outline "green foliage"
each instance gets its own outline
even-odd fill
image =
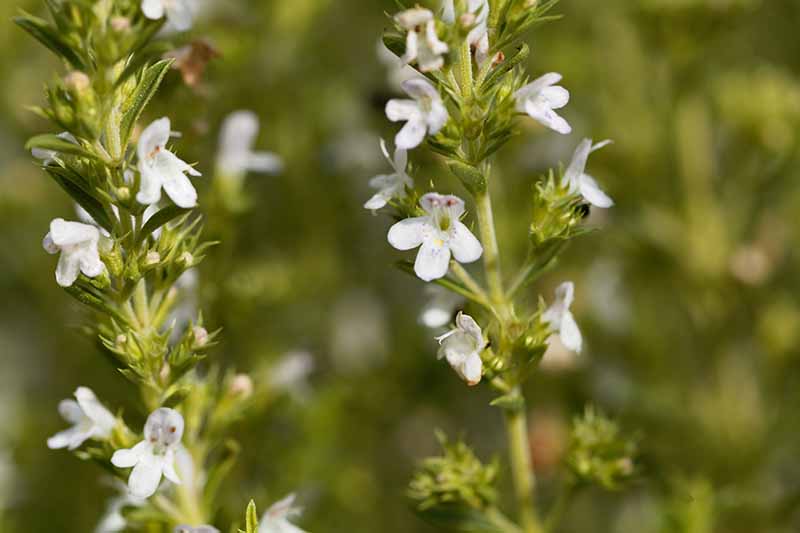
[[[567,463],[579,483],[594,483],[611,490],[618,489],[635,475],[634,459],[637,453],[637,446],[634,440],[623,437],[617,423],[598,412],[591,406],[586,408],[582,416],[574,418],[570,446],[567,456]]]

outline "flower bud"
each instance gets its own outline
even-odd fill
[[[180,265],[186,269],[191,268],[194,264],[194,260],[193,256],[190,252],[186,251],[179,256],[178,261]]]
[[[110,23],[111,27],[115,32],[119,32],[121,33],[130,30],[131,26],[131,22],[129,18],[120,16],[116,16],[111,18]]]
[[[192,334],[194,338],[194,348],[201,348],[205,346],[208,342],[209,338],[209,334],[205,328],[198,326],[192,327]]]
[[[253,393],[254,387],[252,380],[247,374],[236,374],[230,383],[229,388],[229,392],[232,396],[239,397],[243,399],[250,397]]]
[[[156,251],[149,251],[145,256],[142,262],[141,266],[142,270],[149,270],[157,266],[161,262],[161,258],[160,254]]]
[[[121,202],[126,202],[130,201],[131,196],[131,192],[129,187],[122,186],[116,189],[115,193],[118,200],[123,201]]]
[[[85,73],[75,70],[77,71],[72,71],[67,74],[64,79],[64,84],[68,90],[80,94],[87,90],[91,84],[91,80]]]

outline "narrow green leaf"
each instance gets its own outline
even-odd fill
[[[474,195],[485,192],[487,185],[485,176],[478,168],[459,161],[452,160],[447,163],[450,170],[455,176],[459,178],[462,183],[467,190]]]
[[[523,43],[510,58],[508,57],[487,76],[482,85],[482,89],[485,90],[492,87],[501,77],[526,59],[527,59],[530,50],[528,45]]]
[[[258,533],[258,522],[256,506],[253,500],[251,500],[248,505],[246,513],[246,533]]]
[[[120,128],[120,141],[123,147],[126,146],[135,125],[142,113],[148,103],[157,90],[166,73],[169,69],[173,61],[172,59],[160,61],[151,66],[144,69],[138,84],[131,96],[123,107]]]
[[[113,227],[100,202],[69,179],[65,177],[64,169],[59,167],[49,167],[45,169],[48,173],[62,188],[77,203],[90,214],[97,224],[109,231],[112,231]]]
[[[136,244],[137,246],[156,230],[162,226],[177,218],[190,212],[192,210],[178,207],[174,205],[171,205],[162,209],[148,219],[142,228],[136,240]]]
[[[54,134],[42,134],[30,138],[25,145],[25,149],[29,151],[35,148],[54,151],[58,153],[75,155],[85,157],[95,158],[94,154],[89,152],[80,145],[67,140]]]
[[[79,55],[61,36],[58,31],[45,20],[23,12],[23,14],[13,19],[15,23],[30,34],[57,55],[67,61],[75,68],[81,70],[85,70],[85,64]]]

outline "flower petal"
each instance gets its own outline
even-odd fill
[[[535,120],[539,122],[543,125],[557,132],[565,135],[570,134],[572,130],[570,125],[564,118],[560,116],[542,101],[528,100],[525,105],[525,111]]]
[[[540,94],[550,105],[551,108],[558,109],[566,106],[570,98],[570,94],[568,90],[560,86],[552,86],[542,89]]]
[[[563,314],[559,335],[564,346],[569,349],[578,353],[582,350],[582,337],[580,331],[572,313],[568,311]]]
[[[149,19],[156,20],[161,19],[164,15],[165,10],[163,0],[142,0],[141,7],[143,14]]]
[[[428,222],[428,217],[415,217],[402,220],[396,223],[390,228],[387,238],[391,246],[398,250],[404,251],[419,247],[423,242]]]
[[[163,459],[150,454],[146,454],[140,458],[139,462],[134,467],[128,480],[128,484],[131,494],[135,497],[145,499],[150,497],[156,492],[162,476],[163,470]]]
[[[482,375],[482,361],[480,356],[476,351],[467,356],[462,364],[461,370],[462,376],[469,386],[475,386],[480,382]]]
[[[462,223],[457,221],[454,225],[450,239],[448,244],[456,261],[460,263],[470,263],[476,261],[482,256],[483,250],[481,243],[467,227]]]
[[[140,161],[144,161],[153,157],[158,150],[162,150],[169,140],[171,131],[171,125],[169,117],[164,117],[154,121],[143,130],[139,138],[137,145],[137,154]]]
[[[434,135],[440,131],[446,124],[449,119],[449,114],[444,104],[437,100],[432,102],[430,111],[427,115],[426,119],[430,135]]]
[[[398,133],[395,138],[395,144],[400,148],[408,150],[415,148],[421,144],[425,138],[427,127],[425,120],[421,117],[416,117],[409,120],[405,125]]]
[[[140,174],[141,178],[140,183],[140,189],[136,197],[137,201],[144,205],[152,205],[158,203],[161,198],[161,191],[162,185],[161,178],[156,169],[148,162],[140,161],[139,166]]]
[[[580,194],[591,204],[600,208],[609,208],[613,206],[614,202],[605,192],[601,190],[596,180],[587,174],[583,174],[580,179]]]
[[[74,392],[79,405],[85,415],[95,424],[102,434],[108,435],[113,429],[116,424],[116,420],[109,410],[104,407],[99,401],[93,391],[86,387],[80,387]]]
[[[439,94],[435,86],[430,83],[426,78],[419,77],[407,80],[402,83],[402,88],[404,92],[416,100],[428,99],[435,100],[440,100]]]
[[[581,177],[584,173],[588,158],[592,148],[592,139],[584,138],[577,146],[570,163],[563,177],[563,183],[575,189],[579,187]]]
[[[61,400],[58,406],[59,414],[68,422],[72,424],[77,424],[84,418],[84,412],[76,401],[71,399]]]
[[[427,282],[444,277],[448,271],[451,253],[449,248],[440,241],[432,239],[427,239],[422,245],[417,255],[414,267],[415,272],[420,279]]]
[[[83,432],[77,427],[73,427],[57,433],[46,441],[49,449],[61,449],[68,448],[73,449],[79,447],[82,442],[89,438],[86,434],[81,441],[81,436],[83,436]],[[73,444],[77,441],[79,441],[77,445],[73,447]]]
[[[407,99],[392,99],[387,102],[385,110],[387,118],[392,122],[405,121],[413,119],[419,119],[421,116],[421,112],[418,105],[415,101]]]
[[[119,468],[128,468],[132,467],[138,463],[144,455],[151,453],[150,446],[147,441],[141,441],[132,448],[128,449],[119,449],[112,455],[111,462],[113,465]]]
[[[378,192],[371,197],[364,205],[364,208],[370,210],[374,211],[382,208],[386,206],[388,202],[387,198],[382,192]]]
[[[62,252],[60,256],[56,269],[56,280],[59,286],[64,287],[70,287],[77,280],[80,269],[80,255],[72,254],[66,252]]]
[[[165,151],[158,155],[155,162],[157,170],[160,174],[164,190],[176,205],[183,208],[190,208],[195,206],[197,202],[197,193],[193,185],[188,177],[183,173],[189,171],[190,167],[171,152]]]
[[[50,237],[52,242],[59,247],[73,246],[85,242],[99,239],[99,232],[97,228],[91,225],[78,222],[66,221],[60,218],[52,220],[50,227]]]

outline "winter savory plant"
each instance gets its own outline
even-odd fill
[[[56,133],[37,135],[27,145],[44,172],[77,204],[78,220],[54,216],[43,240],[44,251],[58,256],[54,281],[92,312],[90,327],[131,387],[132,403],[139,403],[141,416],[123,417],[119,410],[109,408],[89,387],[81,386],[57,408],[68,426],[47,440],[48,448],[69,450],[78,457],[101,464],[116,477],[120,493],[107,504],[107,514],[99,520],[97,531],[216,532],[217,495],[235,460],[238,447],[229,434],[230,426],[247,410],[255,409],[259,385],[244,374],[223,373],[214,365],[200,372],[197,367],[218,334],[207,330],[197,309],[187,308],[196,268],[212,244],[202,240],[195,180],[202,176],[195,166],[181,158],[173,142],[178,135],[168,117],[158,118],[142,128],[139,121],[173,61],[153,54],[168,47],[154,39],[166,22],[180,32],[192,26],[192,14],[188,0],[47,0],[50,21],[22,12],[15,22],[60,58],[67,71],[46,86],[46,104],[35,111],[53,124]],[[277,155],[252,151],[259,122],[250,112],[234,113],[225,123],[217,164],[230,199],[237,200],[241,181],[247,171],[278,172],[281,164]],[[261,519],[261,532],[302,532],[290,522],[298,515],[293,495],[276,502]],[[255,533],[259,527],[254,503],[247,507],[244,532]],[[223,524],[225,532],[236,525]]]
[[[446,530],[539,533],[555,529],[576,488],[592,482],[613,489],[633,474],[634,443],[621,437],[615,423],[589,408],[576,419],[559,495],[545,516],[541,500],[535,497],[535,477],[530,458],[529,433],[524,385],[554,341],[577,353],[582,349],[583,339],[571,309],[576,286],[568,280],[559,285],[548,305],[544,297],[530,298],[530,288],[554,263],[569,241],[586,232],[584,220],[590,209],[609,209],[614,202],[586,171],[589,155],[610,142],[579,141],[567,169],[557,169],[532,183],[528,256],[510,277],[501,256],[493,215],[492,189],[501,186],[491,175],[493,157],[516,132],[515,123],[530,119],[544,127],[543,134],[570,135],[573,128],[559,112],[571,99],[559,73],[546,73],[530,80],[522,67],[530,49],[523,39],[533,27],[556,17],[548,15],[556,0],[446,0],[439,5],[409,6],[392,17],[392,27],[384,36],[384,44],[405,64],[415,68],[418,74],[402,83],[403,97],[390,100],[385,107],[386,118],[399,125],[391,153],[385,141],[380,145],[392,171],[369,182],[375,193],[363,206],[371,211],[385,210],[395,219],[386,236],[391,246],[414,257],[400,266],[424,282],[438,286],[420,321],[436,329],[452,322],[450,330],[438,337],[438,354],[470,388],[484,383],[497,393],[492,403],[505,414],[515,511],[513,519],[506,515],[510,506],[500,503],[496,488],[498,464],[484,465],[464,443],[451,444],[441,435],[444,455],[426,460],[411,484],[410,494],[423,518]],[[409,164],[411,152],[425,147],[439,156],[464,188],[455,194],[440,189],[424,191],[417,188]],[[435,184],[427,176],[418,182]]]

